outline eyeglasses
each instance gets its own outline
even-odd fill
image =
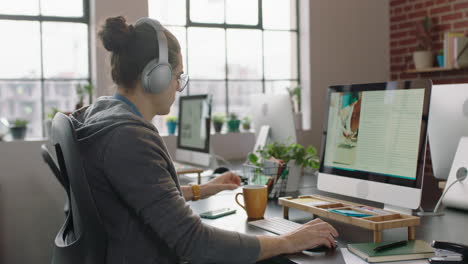
[[[182,92],[186,87],[187,86],[189,81],[189,77],[188,74],[181,74],[179,78],[177,79],[179,86],[180,87],[176,90],[179,92]]]

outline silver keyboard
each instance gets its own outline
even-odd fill
[[[276,234],[280,235],[291,232],[292,231],[300,227],[302,225],[283,218],[278,217],[274,217],[274,218],[265,219],[253,221],[248,222],[249,225],[255,226],[262,229],[270,232]]]

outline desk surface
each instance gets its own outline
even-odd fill
[[[468,245],[468,213],[462,211],[450,209],[445,209],[445,215],[436,217],[421,217],[421,225],[416,228],[416,238],[429,242],[433,240],[444,240]],[[226,191],[207,199],[195,202],[191,202],[191,206],[194,211],[198,213],[224,207],[236,208],[238,213],[213,220],[203,219],[204,223],[228,230],[259,235],[271,234],[262,230],[248,225],[246,213],[234,200],[234,196],[237,192],[241,192],[241,188],[234,191]],[[340,248],[346,247],[347,243],[371,242],[373,238],[373,231],[337,222],[324,219],[333,225],[341,235],[337,239]],[[315,177],[310,175],[302,177],[300,195],[315,194],[320,194],[361,203],[368,204],[372,206],[379,206],[379,204],[357,199],[347,199],[342,196],[321,192],[315,188]],[[301,254],[288,255],[290,259],[298,263],[345,263],[340,253],[337,251],[322,257],[312,257]],[[397,229],[387,230],[383,231],[383,241],[406,239],[407,235],[406,227]],[[276,200],[269,200],[265,216],[266,218],[277,217],[282,217],[282,207],[278,205]],[[290,220],[302,223],[312,220],[311,214],[290,208],[289,218]]]

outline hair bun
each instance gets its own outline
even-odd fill
[[[125,18],[121,16],[107,18],[104,25],[99,33],[99,37],[100,37],[106,50],[117,53],[125,49],[130,41],[133,34],[133,26],[127,24]]]

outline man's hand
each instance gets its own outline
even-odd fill
[[[313,248],[320,245],[324,245],[330,248],[332,247],[336,247],[336,243],[334,238],[338,236],[338,233],[334,227],[320,219],[315,219],[303,225],[294,231],[280,236],[258,236],[260,242],[261,252],[258,260],[262,260],[268,258],[281,254],[292,254],[309,248]]]
[[[201,185],[201,196],[202,198],[206,198],[219,192],[226,190],[233,190],[239,187],[241,182],[241,180],[238,175],[237,175],[230,171],[228,171],[206,183]]]

